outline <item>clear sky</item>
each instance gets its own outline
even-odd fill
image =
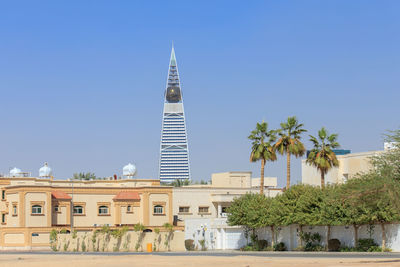
[[[174,41],[183,92],[189,140],[192,175],[195,180],[209,179],[212,172],[233,171],[253,171],[253,177],[259,176],[259,163],[249,163],[250,142],[246,138],[259,120],[266,120],[271,128],[275,128],[290,115],[296,115],[312,135],[323,125],[332,133],[338,133],[342,148],[356,152],[383,149],[382,132],[400,127],[400,1],[233,1],[224,1],[62,1],[3,1],[0,6],[0,95],[1,103],[0,124],[0,172],[4,173],[15,166],[38,175],[38,169],[47,160],[57,179],[68,179],[74,172],[89,171],[101,176],[120,174],[122,166],[133,161],[138,167],[138,177],[157,178],[163,97],[166,81],[171,45]],[[266,166],[266,176],[278,176],[280,186],[284,185],[286,160],[281,157],[277,162]],[[295,182],[301,179],[300,160],[293,160],[292,176]],[[308,135],[304,135],[305,144],[309,146]]]

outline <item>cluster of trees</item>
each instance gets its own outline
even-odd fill
[[[73,175],[73,179],[82,180],[94,180],[98,178],[96,176],[95,173],[87,172],[81,172],[79,173],[74,173]]]
[[[166,185],[175,187],[179,187],[191,185],[198,184],[203,185],[207,185],[208,183],[208,182],[204,180],[196,181],[185,179],[177,179],[170,183],[166,183]]]
[[[358,237],[358,230],[361,225],[380,224],[382,232],[382,250],[386,249],[386,224],[400,222],[400,130],[395,130],[386,135],[386,141],[390,141],[394,148],[370,159],[374,167],[367,173],[359,174],[345,184],[322,187],[317,187],[309,185],[294,185],[281,194],[274,198],[269,198],[262,194],[247,194],[234,200],[228,211],[228,224],[243,226],[254,231],[259,228],[270,227],[273,236],[271,242],[273,247],[275,240],[276,227],[286,226],[294,224],[299,226],[301,234],[303,226],[326,226],[326,240],[330,239],[331,226],[340,225],[351,225],[354,229],[354,243],[357,247]],[[328,141],[333,144],[334,138],[330,137]],[[308,158],[311,162],[315,155]],[[263,127],[263,123],[257,126]]]
[[[287,158],[287,174],[286,189],[290,188],[290,166],[291,156],[300,157],[304,155],[306,151],[305,145],[301,142],[301,135],[305,132],[304,125],[298,122],[297,117],[288,117],[287,121],[280,124],[281,128],[277,129],[269,130],[266,122],[257,123],[256,128],[253,130],[248,138],[252,141],[252,146],[250,158],[250,162],[261,161],[260,193],[263,194],[264,182],[264,169],[267,161],[277,161],[277,153],[282,155],[286,154]],[[307,159],[307,163],[317,168],[321,175],[321,187],[325,187],[325,174],[333,167],[337,167],[339,164],[333,149],[340,146],[337,140],[338,134],[333,134],[329,135],[326,129],[323,127],[318,132],[317,137],[310,135],[310,140],[313,144],[313,148],[311,149]]]

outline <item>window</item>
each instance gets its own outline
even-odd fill
[[[101,215],[107,215],[109,214],[109,210],[108,206],[99,206],[98,210],[98,214]]]
[[[59,207],[57,204],[54,208],[54,212],[60,212]]]
[[[5,200],[5,190],[2,190],[2,200]]]
[[[164,211],[163,206],[159,205],[155,205],[154,208],[153,213],[156,214],[163,214],[163,209]]]
[[[1,220],[2,224],[4,224],[6,223],[6,214],[2,213],[2,222]]]
[[[73,209],[73,214],[76,215],[80,215],[84,214],[83,211],[83,209],[84,211],[83,206],[77,205],[78,206],[74,206]]]
[[[13,214],[14,216],[17,215],[17,205],[13,205]]]
[[[201,213],[208,213],[209,211],[209,207],[199,207],[198,212]]]
[[[129,205],[127,207],[127,213],[128,213],[132,212],[132,207],[133,206]]]
[[[179,207],[179,213],[189,213],[190,208],[187,206],[183,206]]]
[[[229,207],[224,206],[222,208],[221,206],[221,211],[222,213],[226,213],[228,208]]]
[[[32,214],[42,214],[42,206],[38,205],[33,205],[32,208]]]

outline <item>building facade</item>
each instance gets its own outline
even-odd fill
[[[49,235],[52,229],[62,229],[82,231],[89,231],[107,225],[112,227],[121,226],[132,226],[139,223],[143,224],[149,230],[167,223],[173,224],[172,203],[172,188],[168,186],[161,186],[159,180],[137,179],[78,181],[55,180],[44,178],[20,177],[1,177],[0,182],[1,193],[0,210],[1,217],[0,236],[0,248],[26,248],[49,247]]]
[[[232,228],[227,226],[227,209],[235,198],[239,197],[249,192],[259,193],[259,184],[255,185],[250,172],[231,172],[212,174],[211,184],[205,185],[194,185],[176,188],[161,185],[159,180],[129,178],[116,180],[54,180],[51,174],[51,170],[46,164],[41,170],[39,177],[27,177],[19,170],[0,178],[0,188],[1,192],[0,207],[1,220],[0,229],[0,249],[49,249],[50,233],[53,229],[70,231],[87,232],[99,229],[105,225],[112,227],[128,226],[132,229],[135,224],[143,224],[148,232],[156,228],[162,229],[165,222],[174,225],[176,231],[184,231],[187,224],[188,234],[193,234],[198,227],[193,225],[193,220],[202,223],[207,223],[211,226],[217,223],[221,229]],[[274,196],[282,191],[274,186],[276,178],[266,178],[265,195]],[[126,168],[129,164],[123,168],[124,174],[133,174],[133,170]]]
[[[201,247],[200,241],[204,240],[207,249],[237,249],[246,244],[246,240],[242,227],[230,226],[227,223],[227,210],[235,199],[240,197],[247,193],[260,193],[260,178],[252,178],[252,172],[226,172],[212,174],[211,183],[206,185],[193,185],[173,188],[173,212],[177,219],[179,225],[184,225],[185,229],[185,239],[193,239],[197,248]],[[264,186],[264,194],[270,197],[274,197],[282,192],[282,189],[277,188],[277,177],[265,177]]]
[[[159,178],[161,182],[171,182],[178,179],[183,180],[187,179],[190,180],[189,150],[187,136],[185,114],[184,110],[182,93],[178,70],[174,49],[172,47],[167,83],[164,98],[164,103],[160,149]]]
[[[339,167],[331,169],[325,176],[325,180],[326,184],[338,184],[345,183],[349,179],[353,178],[356,174],[360,173],[367,172],[373,167],[370,160],[372,156],[377,156],[384,151],[370,151],[368,152],[352,153],[341,155],[336,155],[339,162]],[[307,184],[319,186],[321,185],[321,175],[316,168],[307,164],[305,159],[303,159],[301,164],[302,168],[302,183]]]

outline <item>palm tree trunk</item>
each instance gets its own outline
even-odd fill
[[[386,239],[385,228],[384,223],[381,223],[382,233],[382,245],[381,243],[382,252],[384,252],[386,248]]]
[[[287,156],[287,182],[286,189],[289,189],[290,185],[290,177],[291,179],[290,174],[290,153],[288,148],[286,152]]]
[[[271,247],[274,248],[275,242],[275,235],[274,226],[270,226],[271,228],[271,236],[272,234],[271,243]]]
[[[262,159],[261,162],[261,168],[260,183],[260,194],[264,194],[264,173],[265,163],[265,159]]]
[[[325,173],[323,172],[321,172],[321,188],[324,189],[325,185]]]

